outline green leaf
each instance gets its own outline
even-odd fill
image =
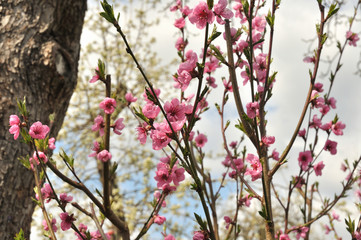
[[[348,220],[346,219],[345,218],[345,223],[347,227],[346,228],[348,232],[352,235],[354,233],[355,229],[355,221],[353,220],[351,220],[350,216],[348,216]]]
[[[212,32],[209,38],[208,37],[208,41],[207,41],[209,45],[212,41],[213,41],[219,36],[221,35],[221,32],[217,32],[217,28],[215,24],[212,31]]]
[[[226,60],[225,59],[218,48],[213,45],[210,46],[210,47],[213,52],[213,54],[216,58],[222,62],[222,63],[227,64]]]
[[[114,13],[113,6],[109,5],[107,1],[105,0],[102,2],[101,3],[102,7],[104,11],[105,12],[101,12],[100,15],[106,19],[108,21],[113,24],[116,20],[114,16]]]
[[[326,33],[324,33],[321,38],[321,45],[323,45],[327,39],[328,38]]]
[[[194,213],[194,215],[198,224],[200,225],[200,229],[203,230],[207,230],[207,225],[198,214]]]
[[[270,27],[273,28],[274,24],[274,18],[275,20],[274,15],[272,15],[270,11],[269,11],[266,17],[266,20]]]
[[[18,159],[22,164],[22,165],[28,169],[32,168],[31,167],[29,159],[30,158],[28,154],[26,157],[18,157]]]
[[[225,126],[225,130],[229,127],[230,123],[230,121],[228,119]]]
[[[26,97],[24,97],[24,100],[22,102],[18,100],[17,99],[17,103],[20,114],[26,117],[29,115],[26,108]]]
[[[331,5],[328,12],[327,17],[328,18],[329,18],[338,12],[339,8],[336,8],[337,4],[338,3],[335,3]]]
[[[235,125],[236,129],[237,128],[246,134],[247,134],[247,133],[241,121],[238,119],[238,124]]]
[[[214,2],[213,0],[207,0],[207,4],[209,9],[211,10],[213,8]]]
[[[142,112],[142,110],[139,106],[139,111],[134,107],[133,106],[133,110],[136,116],[143,120],[145,122],[149,123],[149,119],[146,117],[145,116]]]
[[[24,233],[22,229],[22,227],[19,232],[19,234],[18,232],[14,238],[16,240],[26,240],[25,237]]]
[[[249,4],[247,0],[241,0],[242,6],[243,6],[243,10],[245,15],[248,16],[249,12]]]
[[[262,210],[260,211],[258,211],[258,212],[262,218],[265,218],[263,219],[267,220],[267,216],[266,211],[264,206],[262,206]]]
[[[69,164],[69,165],[73,170],[74,162],[74,158],[72,156],[68,156],[62,148],[61,151],[59,154],[59,155],[65,162]]]

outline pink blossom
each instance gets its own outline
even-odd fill
[[[205,63],[205,65],[204,72],[207,73],[211,73],[215,71],[216,69],[220,67],[219,61],[216,57],[212,56],[210,56],[210,60]]]
[[[331,97],[327,100],[327,104],[333,108],[334,110],[336,107],[336,99],[332,97]]]
[[[91,239],[92,240],[105,240],[105,239],[102,238],[102,236],[98,230],[94,231],[90,233]],[[106,240],[109,240],[111,239],[111,235],[109,233],[105,233],[107,239]]]
[[[89,82],[92,83],[93,83],[99,80],[100,78],[99,73],[99,69],[97,66],[95,70],[95,75],[93,76]]]
[[[245,174],[246,175],[251,175],[252,179],[252,181],[254,181],[260,178],[262,174],[262,166],[260,162],[258,157],[252,154],[247,154],[246,160],[250,163],[250,168],[247,168]]]
[[[9,122],[10,126],[16,125],[20,125],[21,122],[20,121],[19,117],[16,115],[11,115],[9,118]]]
[[[262,141],[267,147],[274,143],[275,141],[275,137],[273,136],[264,136],[263,138],[262,136]]]
[[[183,51],[185,48],[187,44],[188,43],[184,41],[183,37],[179,37],[176,42],[175,46],[178,51]]]
[[[225,91],[233,92],[232,84],[230,80],[228,82],[224,77],[223,80],[223,84],[225,88]]]
[[[159,113],[160,112],[160,108],[156,105],[152,103],[147,103],[142,109],[143,114],[149,119],[155,119]]]
[[[111,153],[106,150],[103,150],[97,154],[97,159],[103,161],[101,162],[106,162],[110,160],[112,157]]]
[[[300,137],[304,138],[306,133],[306,129],[301,129],[303,130],[299,130],[298,135]]]
[[[49,131],[50,130],[48,126],[47,125],[43,125],[41,122],[37,121],[38,122],[33,123],[31,127],[30,126],[29,134],[32,138],[37,139],[44,139],[47,134]]]
[[[237,49],[236,50],[240,52],[243,52],[244,49],[248,47],[248,42],[244,40],[240,40],[237,46]]]
[[[224,19],[229,19],[233,17],[233,13],[230,9],[226,8],[227,6],[227,0],[219,0],[217,4],[215,4],[213,10],[214,8],[214,12],[216,15],[216,19],[218,23],[223,25],[226,22],[220,17],[226,18]]]
[[[167,184],[164,184],[161,188],[165,194],[168,194],[176,190],[176,187],[175,186],[171,186],[169,183],[165,183]]]
[[[71,228],[72,223],[76,220],[73,216],[73,214],[70,215],[66,212],[62,212],[64,213],[60,213],[60,219],[62,220],[61,224],[61,228],[64,232],[65,231]]]
[[[184,6],[181,10],[181,11],[184,16],[188,16],[192,11],[193,10],[188,7],[190,6]]]
[[[153,142],[152,146],[154,150],[160,150],[168,145],[169,142],[170,144],[171,138],[168,137],[167,133],[171,133],[166,131],[165,127],[163,123],[161,124],[155,123],[154,125],[155,129],[152,129],[150,133],[150,137],[153,141]]]
[[[323,162],[324,161],[321,161],[313,167],[315,172],[316,176],[320,176],[322,175],[322,171],[325,166]]]
[[[183,90],[181,91],[185,91],[188,88],[189,84],[192,79],[192,77],[190,73],[184,70],[185,71],[181,71],[177,76],[173,76],[173,80],[175,81],[174,87]]]
[[[331,129],[335,135],[343,135],[343,131],[341,131],[345,128],[345,124],[343,124],[343,123],[339,121],[337,122],[336,123],[332,125]]]
[[[156,176],[154,178],[157,182],[157,186],[158,188],[162,188],[163,185],[171,183],[172,179],[170,173],[169,175],[169,171],[168,167],[157,167]]]
[[[248,117],[252,119],[253,119],[257,116],[259,107],[259,103],[257,102],[251,102],[247,104],[246,103],[247,113]]]
[[[182,182],[185,178],[185,174],[184,176],[185,170],[184,168],[179,168],[175,166],[172,168],[172,172],[171,177],[173,181],[173,182],[177,187],[181,181]]]
[[[54,150],[56,148],[55,143],[55,138],[50,138],[48,141],[48,148],[52,150]]]
[[[302,227],[296,230],[297,234],[296,236],[297,240],[301,238],[302,236],[302,238],[306,238],[307,235],[306,235],[309,229],[308,227]]]
[[[197,28],[202,29],[206,26],[207,22],[208,24],[212,24],[215,18],[213,13],[208,7],[207,3],[201,1],[193,10],[189,15],[188,17],[190,21],[192,24],[196,24]]]
[[[278,161],[279,159],[279,152],[276,151],[276,149],[274,149],[271,156],[274,160]]]
[[[331,230],[329,226],[328,225],[324,225],[325,229],[325,234],[328,235],[329,234]]]
[[[136,102],[137,100],[137,98],[133,96],[131,92],[129,92],[125,94],[125,99],[128,103],[129,104],[133,102]]]
[[[143,123],[143,126],[139,126],[136,128],[137,134],[137,138],[140,142],[141,144],[145,144],[147,139],[147,132],[146,127],[149,126],[145,123]]]
[[[103,117],[100,115],[98,115],[94,120],[94,124],[92,126],[92,131],[97,131],[99,130],[100,137],[101,136],[105,135],[104,134],[104,127],[105,125]]]
[[[161,196],[161,195],[160,191],[156,190],[158,191],[155,191],[153,195],[156,200],[159,201],[159,200]],[[166,203],[163,199],[163,202],[161,204],[162,207],[166,207]]]
[[[9,132],[12,134],[14,134],[14,139],[15,141],[18,137],[20,133],[20,125],[21,123],[19,117],[16,115],[11,115],[9,119],[9,123],[11,127],[10,126]]]
[[[356,230],[352,235],[354,239],[359,240],[361,240],[361,232],[359,231],[357,232]]]
[[[208,76],[206,79],[207,83],[210,87],[215,88],[217,87],[217,84],[215,84],[216,79],[214,77]]]
[[[252,198],[248,193],[244,196],[246,197],[241,198],[239,202],[240,205],[243,206],[249,207],[251,203]]]
[[[181,9],[182,5],[182,4],[181,0],[177,0],[175,5],[173,5],[170,7],[170,11],[173,12],[179,10],[177,9]]]
[[[289,234],[281,234],[279,238],[279,240],[290,240],[289,236],[287,235]]]
[[[51,225],[53,232],[56,232],[57,231],[56,220],[57,219],[53,218],[51,220]],[[42,224],[45,231],[49,231],[49,228],[45,219],[42,221]]]
[[[320,130],[321,129],[325,131],[329,131],[330,130],[332,126],[332,122],[327,122],[329,123],[326,123],[320,126]]]
[[[125,126],[123,123],[124,118],[123,120],[123,118],[119,118],[119,119],[115,121],[114,125],[113,130],[115,134],[119,135],[123,134],[121,132],[122,128],[123,130]]]
[[[32,156],[35,161],[36,159],[36,161],[39,166],[40,161],[39,163],[38,155],[40,159],[43,163],[45,163],[49,160],[48,159],[44,152],[38,151],[36,154],[36,151],[34,151],[33,156]]]
[[[107,97],[99,104],[99,106],[102,110],[103,109],[106,114],[112,114],[114,111],[116,106],[116,102],[115,99]]]
[[[355,193],[356,197],[360,200],[358,201],[361,201],[361,190],[359,189],[357,189]]]
[[[309,166],[309,164],[312,160],[312,155],[311,151],[306,151],[304,152],[300,152],[299,155],[298,159],[299,163],[299,165],[303,171],[307,171]]]
[[[230,28],[230,33],[232,45],[235,45],[237,40],[241,37],[240,36],[236,36],[237,30],[236,28]],[[226,40],[226,34],[224,31],[223,36],[224,40]]]
[[[263,53],[260,53],[260,54],[256,56],[256,60],[253,64],[254,69],[256,72],[258,77],[261,82],[264,82],[265,80],[267,65],[267,54]]]
[[[174,24],[175,27],[181,29],[183,29],[185,25],[185,19],[182,17],[178,19],[177,18]]]
[[[61,193],[59,196],[60,201],[64,204],[70,203],[73,199],[73,198],[70,194],[68,197],[67,193]]]
[[[205,237],[203,232],[201,231],[196,231],[193,236],[193,240],[205,240],[208,238]]]
[[[154,223],[159,224],[157,225],[162,225],[166,220],[167,219],[163,216],[156,215],[154,218]]]
[[[170,122],[180,121],[185,119],[185,109],[184,104],[180,103],[178,99],[177,98],[173,98],[171,102],[169,102],[167,101],[164,105],[164,109]]]
[[[332,141],[328,139],[325,144],[324,149],[325,150],[330,152],[332,154],[330,155],[335,155],[337,152],[337,142],[333,141]]]
[[[302,186],[303,184],[304,186],[305,182],[304,178],[296,176],[294,179],[295,187],[297,188],[301,188]]]
[[[226,223],[226,229],[228,229],[230,224],[232,223],[232,221],[230,217],[226,216],[224,216],[224,220]]]
[[[188,50],[186,53],[186,61],[180,64],[178,69],[177,71],[179,75],[182,71],[185,71],[190,72],[194,70],[197,65],[198,59],[198,57],[196,53],[191,50]]]
[[[207,141],[208,141],[206,136],[203,134],[197,134],[199,135],[195,138],[196,146],[200,148],[204,147],[205,143],[207,143]]]
[[[87,156],[90,157],[94,157],[98,155],[96,154],[98,154],[100,150],[100,146],[99,142],[95,141],[93,143],[92,151],[95,151],[89,155]]]
[[[319,128],[322,124],[321,119],[317,117],[316,113],[314,116],[313,114],[312,122],[310,122],[310,128]]]
[[[340,218],[338,217],[340,217],[335,211],[334,209],[332,213],[332,218],[337,221],[340,221]]]
[[[304,58],[303,61],[307,63],[315,63],[316,60],[314,56],[310,57],[308,56]]]
[[[170,235],[165,236],[164,240],[176,240],[176,239],[173,235],[169,234]]]
[[[237,141],[233,141],[228,145],[233,149],[235,149],[237,145]]]
[[[46,200],[46,203],[50,202],[50,200],[54,198],[54,194],[52,189],[50,185],[47,183],[45,183],[43,187],[41,189],[41,194],[43,198],[43,200]],[[39,197],[37,193],[36,195],[36,199],[39,200]]]
[[[252,21],[252,28],[262,33],[264,32],[266,25],[266,21],[265,16],[255,16]]]
[[[318,82],[314,84],[314,88],[316,91],[320,93],[323,92],[323,87],[322,89],[323,85],[323,84]]]
[[[82,238],[87,239],[86,234],[87,230],[87,226],[81,223],[80,223],[78,227],[79,232],[80,232],[83,237],[83,238],[77,233],[75,232],[76,237],[77,235],[77,239],[75,240],[82,240],[84,239]]]
[[[355,46],[356,48],[356,42],[360,39],[357,34],[350,31],[347,31],[346,34],[346,39],[350,41],[348,42],[350,46]]]
[[[343,163],[342,162],[340,170],[341,169],[344,173],[347,169],[347,166]]]

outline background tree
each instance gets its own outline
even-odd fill
[[[86,7],[86,0],[58,0],[40,1],[32,0],[20,1],[10,0],[0,2],[0,45],[1,49],[0,66],[0,120],[1,124],[0,133],[0,160],[1,164],[0,179],[0,239],[8,240],[13,238],[21,227],[24,231],[27,239],[29,236],[33,210],[35,206],[31,199],[34,194],[34,181],[32,172],[28,170],[16,159],[20,156],[29,153],[29,149],[19,141],[14,141],[8,133],[9,116],[17,111],[16,99],[22,100],[26,95],[27,104],[29,108],[31,121],[41,121],[50,124],[49,116],[53,113],[54,119],[51,123],[51,136],[56,136],[62,124],[71,96],[76,85],[78,63],[80,47],[80,38]]]

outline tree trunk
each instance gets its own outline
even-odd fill
[[[0,228],[0,240],[11,240],[22,227],[28,240],[34,205],[31,199],[34,195],[34,181],[32,172],[21,165],[17,158],[31,153],[29,148],[18,140],[14,141],[13,136],[8,132],[9,126],[9,115],[18,114],[16,99],[22,100],[26,96],[27,106],[30,116],[30,122],[40,121],[45,124],[49,124],[49,115],[54,113],[55,119],[51,127],[50,136],[55,137],[61,127],[71,96],[76,85],[78,61],[80,46],[80,38],[86,7],[86,0],[0,0],[0,115]]]

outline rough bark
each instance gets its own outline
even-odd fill
[[[17,113],[16,99],[20,100],[26,97],[31,122],[40,121],[49,125],[49,115],[54,113],[55,120],[51,128],[50,136],[56,136],[62,124],[70,98],[76,85],[78,60],[80,47],[80,38],[86,7],[86,0],[0,0],[0,149],[0,239],[4,240],[13,239],[14,235],[22,228],[29,240],[30,228],[34,206],[32,201],[34,182],[32,172],[23,167],[17,159],[21,155],[31,154],[29,148],[18,140],[14,141],[13,136],[9,134],[9,116]]]

